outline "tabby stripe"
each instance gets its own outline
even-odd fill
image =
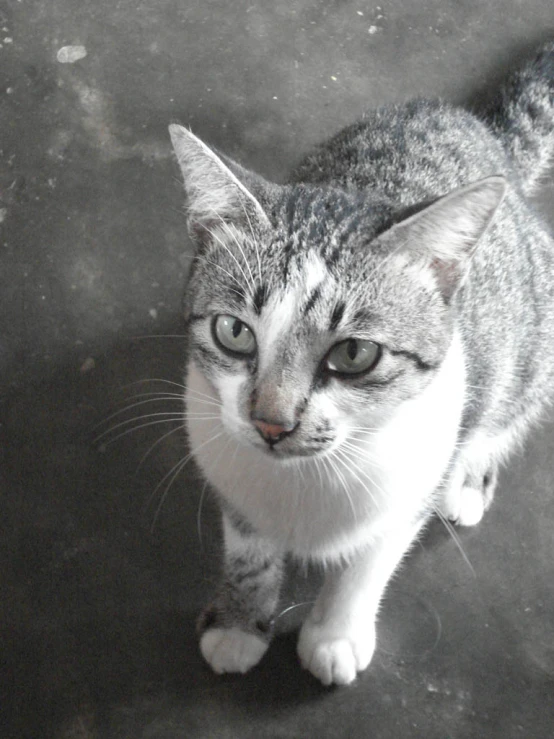
[[[232,565],[235,563],[231,563],[231,570],[230,574],[232,581],[238,585],[243,584],[245,580],[252,580],[257,578],[270,569],[273,563],[271,560],[267,560],[259,566],[253,569],[251,569],[238,573],[232,573]]]
[[[438,365],[425,362],[420,356],[415,353],[405,350],[394,350],[390,349],[390,354],[394,356],[402,356],[408,359],[414,363],[420,370],[427,371],[437,369]]]
[[[260,315],[261,311],[267,300],[268,292],[267,285],[263,284],[258,286],[254,295],[253,300],[253,305],[256,315]]]
[[[219,368],[230,372],[230,368],[228,364],[222,360],[220,356],[201,345],[197,345],[194,347],[194,351],[201,355],[205,359],[209,361],[213,365],[215,365]]]
[[[303,310],[304,315],[307,315],[314,307],[317,301],[321,295],[321,290],[319,286],[314,289],[305,306]]]
[[[345,311],[346,306],[344,302],[340,302],[335,305],[332,313],[329,328],[331,330],[335,330],[342,319]]]

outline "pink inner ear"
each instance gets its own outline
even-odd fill
[[[431,261],[431,267],[437,279],[439,287],[446,301],[450,299],[460,283],[466,263],[465,259],[461,262],[457,260],[451,260],[447,261],[436,258]]]

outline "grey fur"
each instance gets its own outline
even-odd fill
[[[460,332],[466,361],[468,394],[458,440],[440,489],[431,492],[425,516],[443,496],[445,514],[456,517],[447,500],[457,475],[466,487],[481,491],[485,508],[492,499],[499,464],[542,413],[552,396],[554,373],[554,245],[543,224],[524,197],[543,173],[554,150],[554,46],[552,42],[509,80],[488,112],[481,117],[438,101],[419,100],[371,112],[324,143],[302,161],[283,187],[270,184],[227,159],[223,160],[236,180],[181,130],[173,129],[174,146],[184,175],[188,201],[190,232],[199,246],[187,297],[193,357],[208,379],[238,372],[237,359],[215,351],[208,327],[209,317],[217,312],[259,315],[284,286],[293,286],[309,266],[311,255],[317,254],[326,266],[325,277],[304,296],[295,327],[270,368],[261,369],[257,355],[248,360],[249,381],[237,403],[273,421],[278,419],[299,427],[277,445],[276,454],[301,456],[325,452],[335,439],[332,424],[311,412],[311,398],[325,390],[328,379],[321,367],[331,337],[367,336],[383,345],[383,358],[371,374],[348,381],[352,408],[361,403],[382,417],[420,393],[437,373],[455,332]],[[270,620],[281,575],[280,554],[275,557],[272,597],[256,575],[270,566],[267,557],[245,543],[251,561],[228,554],[223,585],[216,600],[216,624],[243,624],[251,630]],[[234,530],[247,542],[253,522]]]
[[[507,151],[520,180],[523,192],[530,193],[545,172],[554,153],[554,133],[552,122],[554,115],[554,43],[549,43],[524,67],[513,74],[487,112],[487,119]]]
[[[250,535],[236,525],[236,517],[227,516],[227,523],[234,528],[237,536],[242,537],[242,552],[227,553],[219,587],[212,601],[199,618],[197,626],[200,634],[209,628],[226,628],[239,624],[242,630],[253,634],[263,640],[269,641],[272,637],[275,610],[277,606],[283,571],[282,558],[271,548],[257,538]]]

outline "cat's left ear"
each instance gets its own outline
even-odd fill
[[[271,185],[226,157],[226,162],[188,130],[178,124],[171,124],[169,128],[172,144],[182,172],[187,199],[187,210],[189,231],[194,241],[201,242],[221,223],[230,223],[249,229],[256,225],[269,225],[269,221],[260,200],[269,193]]]
[[[450,193],[414,215],[395,225],[380,238],[381,243],[389,242],[391,248],[398,252],[407,251],[432,270],[445,300],[449,300],[457,289],[466,273],[471,258],[481,237],[490,223],[505,194],[506,180],[501,176],[491,176]]]

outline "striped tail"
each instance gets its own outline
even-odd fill
[[[487,120],[488,124],[499,138],[512,159],[515,167],[521,178],[525,193],[531,193],[548,167],[554,154],[554,42],[548,42],[533,59],[508,79],[494,103],[488,111]]]

